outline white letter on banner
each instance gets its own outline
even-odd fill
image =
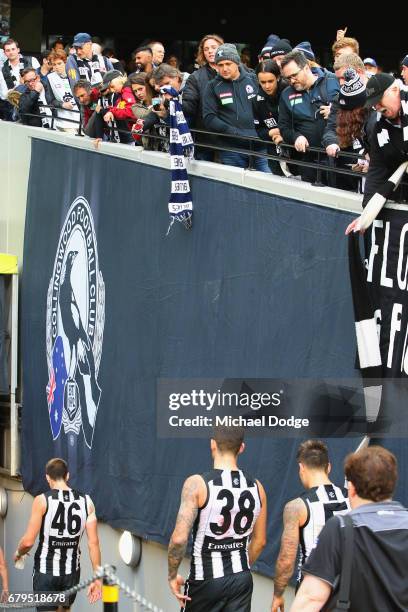
[[[391,318],[389,345],[388,355],[387,362],[387,367],[390,368],[392,367],[392,363],[394,346],[395,335],[397,331],[400,331],[401,327],[401,322],[402,304],[394,303]]]
[[[179,133],[177,129],[170,129],[170,143],[178,143],[180,142]]]
[[[193,210],[192,203],[193,202],[184,202],[186,203],[179,204],[173,203],[169,203],[168,209],[171,214],[176,214],[182,211],[189,210]]]
[[[408,230],[408,224],[404,224],[402,228],[400,238],[399,253],[397,271],[397,277],[398,285],[401,290],[406,290],[407,286],[408,258],[405,267],[405,271],[404,278],[402,278],[402,270],[403,264],[404,250],[405,236]]]
[[[183,180],[185,181],[172,181],[171,186],[171,191],[173,194],[178,193],[185,193],[189,192],[189,184],[188,180]]]
[[[386,276],[387,261],[388,251],[389,238],[390,226],[390,222],[387,221],[385,225],[385,234],[383,248],[383,259],[381,271],[381,275],[380,284],[383,286],[391,288],[393,287],[393,280]]]
[[[383,222],[380,220],[374,220],[372,227],[371,247],[368,265],[367,282],[372,282],[373,268],[373,263],[375,255],[378,253],[378,246],[375,242],[375,227],[383,227]]]
[[[184,156],[171,156],[171,169],[176,169],[174,170],[181,169],[185,169],[186,165],[185,164],[185,160]]]

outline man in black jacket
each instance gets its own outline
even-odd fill
[[[285,55],[281,63],[281,74],[290,84],[282,93],[279,104],[279,127],[285,143],[293,144],[298,154],[296,158],[311,162],[315,161],[316,153],[308,151],[309,147],[321,147],[323,134],[328,114],[330,110],[330,104],[338,92],[340,85],[334,76],[323,75],[319,76],[313,73],[305,56],[302,51],[293,51]],[[300,166],[300,173],[303,180],[313,182],[316,178],[316,170],[308,167]]]
[[[252,102],[258,88],[254,74],[246,71],[240,66],[240,57],[235,46],[231,44],[223,44],[218,47],[215,56],[215,62],[218,66],[219,74],[206,85],[203,101],[203,117],[205,126],[208,130],[232,136],[246,136],[258,138],[254,125]],[[218,152],[221,163],[247,169],[251,163],[254,169],[271,173],[266,159],[261,157],[254,157],[235,151],[222,151]],[[255,150],[259,152],[264,152],[266,147],[255,144],[250,140],[245,141],[235,138],[221,138],[218,143],[233,149],[242,148]]]
[[[35,127],[51,127],[51,111],[47,108],[41,108],[47,104],[44,87],[39,76],[34,69],[28,68],[22,71],[23,82],[26,87],[20,98],[19,105],[19,109],[21,120],[23,124]]]
[[[367,99],[366,106],[377,110],[377,119],[368,135],[369,139],[370,161],[364,192],[363,206],[365,206],[372,195],[381,189],[391,175],[401,163],[408,161],[408,87],[388,73],[381,73],[372,76],[367,83]],[[395,193],[396,199],[407,201],[407,193],[399,190]]]

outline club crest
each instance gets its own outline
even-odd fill
[[[46,324],[46,349],[49,379],[46,389],[48,407],[52,436],[55,441],[60,435],[63,426],[65,435],[69,433],[79,435],[82,428],[86,445],[91,449],[96,418],[102,391],[98,381],[99,368],[101,359],[105,318],[105,288],[102,274],[99,268],[97,243],[91,208],[85,198],[79,196],[72,204],[62,225],[53,271],[48,290]]]

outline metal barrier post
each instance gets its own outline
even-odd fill
[[[102,595],[103,607],[103,612],[118,612],[119,592],[119,587],[114,581],[109,578],[105,576],[103,579]],[[113,565],[111,570],[115,571],[116,569]]]

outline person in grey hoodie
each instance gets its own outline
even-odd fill
[[[254,118],[252,104],[252,100],[256,95],[258,85],[254,74],[246,71],[240,64],[240,56],[235,46],[231,44],[224,44],[219,46],[216,52],[215,59],[218,69],[218,75],[206,85],[203,98],[203,121],[207,130],[226,135],[218,138],[218,144],[232,149],[249,149],[258,152],[266,152],[265,146],[252,141],[235,138],[237,136],[247,136],[257,138],[258,136],[254,126]],[[266,158],[252,156],[236,151],[223,150],[218,152],[221,163],[243,168],[251,167],[264,172],[271,172]]]

